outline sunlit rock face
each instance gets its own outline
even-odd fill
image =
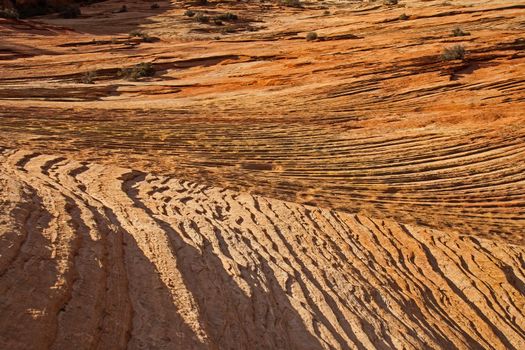
[[[165,1],[107,1],[80,7],[83,15],[71,20],[53,12],[32,20],[0,19],[0,349],[525,349],[525,79],[524,5],[517,1],[400,1],[396,4],[379,1],[314,3],[240,2],[181,3]]]

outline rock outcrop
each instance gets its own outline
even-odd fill
[[[525,349],[525,42],[525,6],[517,1],[405,1],[393,6],[377,1],[306,3],[298,8],[275,2],[226,2],[194,3],[129,1],[121,12],[122,2],[108,1],[83,7],[81,19],[67,20],[51,14],[35,21],[0,19],[0,349]],[[457,59],[443,59],[443,50],[459,46]],[[308,32],[317,32],[317,40],[305,40]]]
[[[127,169],[103,166],[30,152],[5,152],[1,159],[0,182],[6,191],[2,191],[2,256],[0,274],[2,347],[7,349],[94,348],[218,349],[429,348],[474,348],[517,349],[525,347],[524,248],[383,220],[295,204]]]

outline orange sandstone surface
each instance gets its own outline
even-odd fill
[[[297,8],[270,1],[211,1],[205,5],[187,2],[109,1],[82,7],[82,16],[71,20],[49,15],[26,20],[0,19],[0,349],[524,349],[525,340],[525,5],[517,1],[402,1],[392,6],[379,1],[305,2]],[[463,58],[444,60],[443,51],[458,44],[466,50]],[[318,35],[316,40],[305,40],[310,31]]]

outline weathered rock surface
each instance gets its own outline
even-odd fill
[[[176,2],[126,2],[128,12],[117,12],[123,2],[109,1],[82,7],[82,18],[67,20],[52,15],[33,21],[0,20],[0,348],[11,349],[369,349],[373,348],[422,349],[525,349],[525,78],[525,5],[515,1],[407,1],[389,7],[378,1],[307,3],[301,10],[271,3],[222,2],[199,6]],[[142,62],[152,63],[156,75],[127,81],[119,72]],[[441,51],[458,43],[467,49],[464,60],[443,61]],[[188,8],[212,18],[206,24],[184,15]],[[229,12],[239,17],[216,25],[212,17]],[[304,40],[310,30],[318,33],[318,41]],[[452,36],[457,26],[470,35]]]
[[[3,349],[125,348],[314,349],[329,348],[523,348],[525,344],[524,248],[382,220],[295,204],[124,169],[71,161],[64,158],[25,152],[6,152],[2,157],[1,178],[4,190],[1,197],[3,230],[0,286],[2,298],[1,341]]]

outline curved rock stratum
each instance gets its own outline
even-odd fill
[[[64,19],[52,14],[30,20],[0,19],[0,349],[525,349],[525,6],[517,1],[395,1],[305,2],[294,8],[294,2],[169,2],[125,1],[111,0],[84,6],[80,18]],[[464,54],[449,60],[442,53],[458,44]],[[317,33],[317,39],[305,40],[309,32]]]
[[[11,191],[2,193],[3,242],[1,279],[3,348],[101,348],[267,349],[376,348],[522,348],[525,344],[524,248],[407,225],[230,191],[122,168],[114,168],[28,152],[4,152],[1,183]]]

